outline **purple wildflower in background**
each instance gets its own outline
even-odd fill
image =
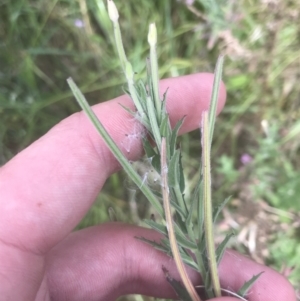
[[[242,155],[240,159],[241,163],[244,165],[246,165],[252,162],[253,158],[248,154],[246,153]]]
[[[79,28],[83,28],[84,27],[84,23],[81,19],[77,19],[74,21],[74,25]]]

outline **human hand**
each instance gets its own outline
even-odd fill
[[[0,169],[0,300],[26,301],[33,300],[62,300],[83,301],[114,300],[121,295],[135,293],[171,298],[175,295],[166,280],[161,268],[163,264],[174,277],[178,276],[172,259],[133,237],[138,236],[159,240],[160,235],[152,230],[118,223],[109,223],[70,233],[88,211],[107,178],[119,169],[119,165],[85,115],[81,112],[73,115],[59,123],[44,136],[16,156]],[[269,301],[296,300],[292,287],[284,277],[271,269],[258,264],[232,251],[227,251],[219,267],[222,287],[236,290],[247,280],[261,271],[265,272],[253,286],[249,301]],[[196,74],[178,78],[164,80],[161,84],[161,92],[169,86],[167,105],[173,125],[183,116],[187,115],[181,132],[188,132],[198,127],[201,113],[208,105],[212,84],[212,74]],[[125,135],[134,131],[134,123],[129,115],[118,103],[132,108],[131,100],[125,95],[110,101],[94,106],[94,110],[121,149]],[[142,143],[137,139],[132,141],[130,153],[125,152],[130,160],[137,160],[142,154]],[[225,90],[222,86],[218,112],[225,102]],[[197,284],[199,279],[195,272],[189,270],[192,280]],[[225,297],[214,299],[221,301],[237,300]]]

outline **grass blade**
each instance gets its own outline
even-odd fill
[[[215,123],[217,106],[219,93],[221,79],[224,60],[224,56],[219,56],[216,66],[214,76],[213,88],[210,102],[209,115],[209,138],[210,144],[212,143],[214,128]]]

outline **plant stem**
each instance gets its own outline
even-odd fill
[[[210,149],[210,145],[208,111],[204,111],[202,114],[202,161],[203,187],[204,215],[204,233],[207,252],[207,258],[214,292],[216,297],[221,297],[221,290],[218,273],[214,241],[213,228],[212,208],[211,191],[211,182]]]
[[[118,21],[119,17],[118,11],[116,7],[114,2],[112,0],[108,0],[107,3],[109,16],[113,24],[113,26],[115,38],[117,50],[122,67],[122,68],[125,74],[127,59],[122,41],[121,33],[119,23]]]
[[[182,260],[177,243],[174,228],[172,217],[170,202],[169,196],[168,175],[167,157],[166,144],[166,138],[162,136],[161,149],[161,168],[162,190],[166,222],[170,244],[175,263],[179,273],[182,281],[185,287],[193,301],[201,301],[201,300],[189,278]]]

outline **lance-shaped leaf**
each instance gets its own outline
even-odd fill
[[[218,59],[215,70],[214,75],[213,89],[210,101],[209,116],[209,137],[210,145],[212,142],[213,134],[214,130],[216,115],[218,99],[220,86],[222,76],[222,72],[224,60],[224,56],[220,56]]]
[[[216,252],[216,259],[218,266],[223,256],[230,239],[235,235],[234,233],[230,233],[226,235],[226,236],[219,246],[217,247]]]
[[[173,188],[174,189],[174,193],[176,197],[177,203],[181,208],[181,209],[184,213],[185,216],[187,216],[187,208],[185,202],[184,197],[181,191],[180,186],[181,179],[179,178],[183,177],[183,174],[180,169],[183,167],[180,164],[180,150],[176,150],[169,163],[168,172],[168,176],[169,186]]]
[[[241,287],[237,293],[239,295],[243,297],[246,295],[249,290],[257,280],[264,272],[262,272],[258,274],[253,276],[249,281],[245,282],[243,286]]]
[[[189,294],[185,288],[179,281],[177,281],[172,277],[171,277],[169,273],[165,267],[162,267],[164,273],[167,280],[170,284],[174,290],[178,297],[182,301],[193,301]]]
[[[149,119],[151,127],[151,131],[155,140],[158,149],[160,149],[161,143],[161,139],[160,130],[158,124],[154,105],[150,97],[147,97],[147,112]]]
[[[170,139],[170,156],[174,156],[173,155],[176,149],[176,143],[179,131],[183,123],[186,116],[185,116],[179,120],[176,124],[172,131]]]
[[[197,245],[191,241],[181,233],[177,231],[176,233],[175,233],[178,244],[185,248],[187,248],[191,250],[195,250],[197,249]],[[145,223],[153,229],[166,236],[167,237],[168,237],[168,233],[167,228],[166,226],[158,223],[152,220],[144,220]]]
[[[156,249],[161,251],[171,256],[171,252],[170,248],[166,246],[163,244],[161,244],[151,240],[149,240],[143,237],[135,237],[135,238],[148,244],[152,246]]]
[[[231,198],[231,197],[232,196],[228,197],[220,204],[214,209],[213,216],[213,223],[215,223],[216,222],[219,215],[223,208],[224,208]]]

